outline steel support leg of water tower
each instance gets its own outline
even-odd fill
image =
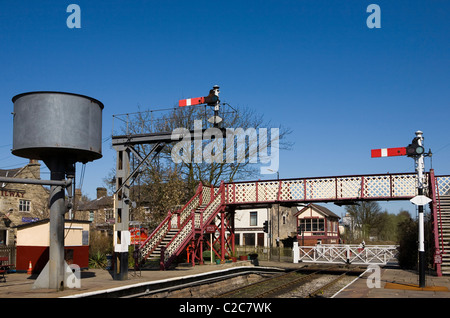
[[[64,215],[66,211],[65,198],[65,191],[63,186],[59,185],[51,185],[49,200],[50,212],[50,235],[49,258],[48,262],[38,277],[33,285],[33,288],[43,288],[54,289],[58,291],[64,290],[65,284],[65,270],[64,247]],[[65,163],[56,159],[44,161],[51,172],[51,180],[55,180],[60,181],[65,179],[66,167]]]
[[[49,260],[49,287],[60,290],[64,289],[64,214],[66,209],[65,206],[65,194],[64,189],[60,186],[52,186],[50,192],[50,237]]]

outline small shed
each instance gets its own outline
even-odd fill
[[[340,239],[339,228],[339,216],[338,216],[327,208],[316,204],[310,204],[294,214],[297,218],[297,225],[300,230],[300,232],[297,237],[300,245],[309,246],[319,244],[338,244]]]
[[[45,266],[49,259],[50,233],[50,224],[49,219],[42,220],[17,226],[16,261],[16,271],[28,271],[30,260],[32,264],[33,273],[39,273]],[[65,253],[65,259],[68,264],[77,264],[81,269],[88,268],[89,264],[89,231],[90,221],[70,220],[65,220],[64,233]]]

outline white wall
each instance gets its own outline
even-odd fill
[[[40,224],[23,228],[19,228],[17,235],[17,246],[50,246],[50,237],[49,222],[44,223]],[[64,240],[65,246],[82,246],[83,240],[83,232],[89,232],[89,223],[66,222],[64,232],[65,238]]]
[[[239,236],[239,245],[243,245],[244,241],[244,235],[246,233],[255,235],[255,246],[259,245],[258,244],[258,240],[257,238],[259,233],[264,233],[264,247],[268,245],[267,238],[267,233],[263,232],[263,223],[267,220],[268,216],[268,208],[254,208],[252,209],[246,209],[236,210],[235,215],[235,236]],[[250,220],[250,212],[257,212],[257,220],[256,225],[251,225]]]

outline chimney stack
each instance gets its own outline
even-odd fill
[[[97,199],[99,199],[99,198],[107,196],[107,189],[103,187],[99,187],[95,190],[97,190]]]
[[[41,166],[38,160],[34,159],[30,159],[28,165],[29,169],[33,176],[33,178],[40,180],[40,168]]]

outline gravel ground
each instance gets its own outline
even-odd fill
[[[150,295],[141,298],[187,298],[185,297],[194,298],[210,298],[222,294],[240,287],[248,285],[266,278],[268,277],[265,275],[250,274],[246,275],[243,275],[236,277],[223,281],[213,283],[197,286],[166,292]]]
[[[336,275],[323,275],[318,278],[304,284],[286,293],[279,295],[278,298],[305,298],[309,296],[309,294],[314,292],[321,287],[327,284],[336,279]],[[316,294],[316,297],[330,298],[337,292],[353,280],[354,280],[355,276],[345,276],[337,282],[326,289]]]

